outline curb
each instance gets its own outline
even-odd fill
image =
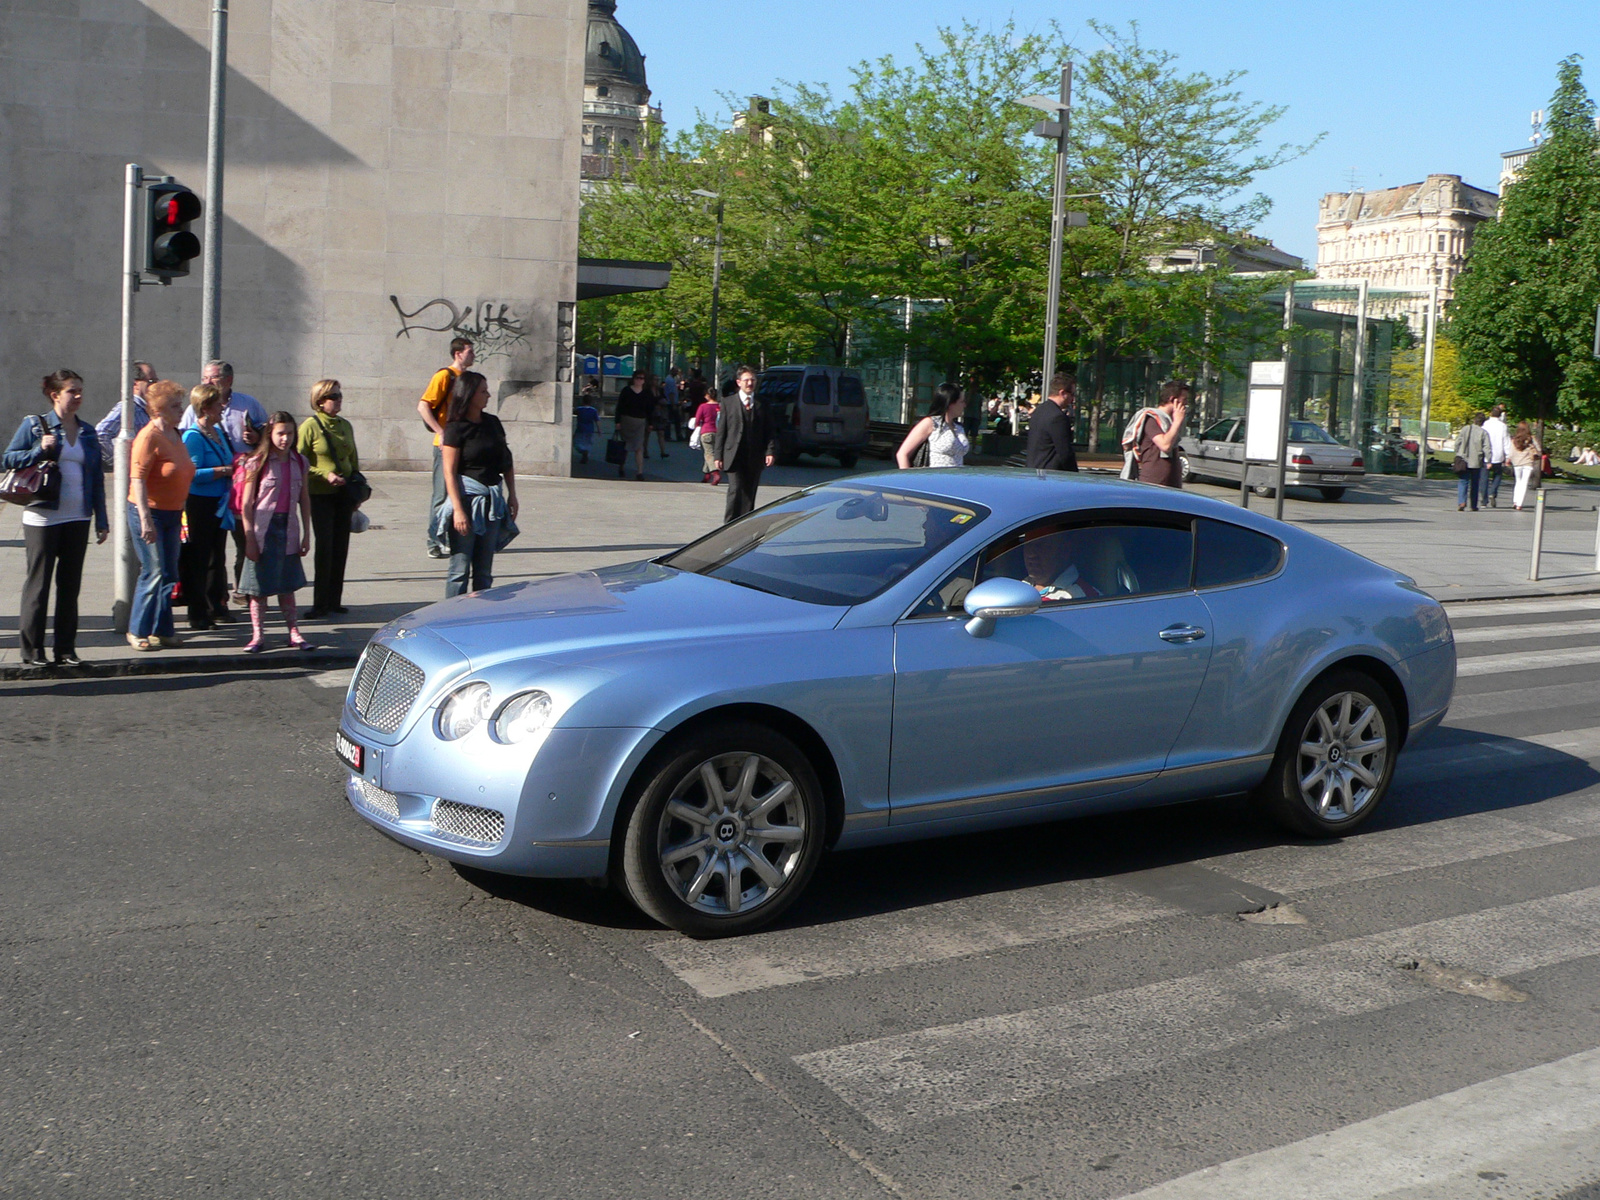
[[[1600,595],[1600,587],[1592,584],[1583,584],[1559,589],[1552,589],[1494,592],[1469,596],[1436,598],[1440,603],[1447,605],[1467,605],[1505,601],[1552,599]]]
[[[0,666],[0,682],[54,682],[83,679],[104,679],[146,676],[166,676],[209,673],[266,672],[289,669],[354,667],[361,652],[339,650],[268,658],[261,655],[234,654],[205,656],[172,656],[165,659],[147,658],[90,662],[78,667],[57,667],[33,668],[18,666]]]

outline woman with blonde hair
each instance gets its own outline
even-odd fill
[[[230,507],[232,478],[237,450],[221,421],[225,401],[219,388],[204,383],[190,390],[189,406],[196,420],[181,436],[196,469],[185,508],[188,535],[180,553],[179,572],[191,629],[208,630],[218,623],[231,624],[239,619],[226,607],[231,582],[227,562],[227,546],[235,521]]]
[[[313,602],[307,620],[349,612],[342,599],[353,514],[364,499],[351,484],[361,470],[352,424],[341,415],[343,395],[338,379],[322,379],[312,386],[310,397],[312,414],[299,427],[298,451],[308,461],[308,484],[314,540]]]
[[[150,419],[134,440],[131,450],[128,520],[141,566],[129,619],[128,640],[136,650],[147,651],[180,643],[174,628],[171,604],[172,586],[178,581],[182,520],[196,466],[177,430],[185,408],[183,387],[171,380],[160,380],[149,387],[145,398]]]

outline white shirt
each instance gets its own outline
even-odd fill
[[[32,526],[51,526],[90,519],[85,473],[84,431],[80,428],[76,442],[68,443],[63,433],[58,433],[60,453],[56,463],[60,484],[58,508],[54,511],[30,507],[24,510],[22,524]]]
[[[1493,464],[1503,463],[1507,456],[1510,444],[1508,426],[1503,419],[1491,416],[1484,421],[1483,428],[1489,440],[1489,461]]]

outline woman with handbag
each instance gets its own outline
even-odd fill
[[[682,385],[697,406],[694,411],[693,426],[703,454],[703,482],[716,486],[721,482],[721,472],[716,469],[715,446],[715,432],[721,409],[714,397],[710,386],[701,380],[691,380]]]
[[[75,645],[78,622],[78,597],[92,516],[98,544],[109,535],[101,452],[93,427],[76,418],[83,396],[82,378],[65,368],[43,378],[42,390],[50,402],[50,411],[25,418],[0,461],[6,470],[29,475],[12,483],[14,501],[31,492],[22,520],[27,555],[19,623],[22,665],[46,667],[43,646],[52,574],[56,585],[54,660],[57,665],[79,666]]]
[[[312,386],[310,398],[312,414],[298,429],[298,451],[309,462],[309,486],[314,543],[313,603],[305,619],[316,619],[349,612],[342,597],[354,513],[371,493],[361,472],[352,424],[342,416],[342,387],[337,379],[322,379]]]
[[[1520,422],[1511,438],[1507,459],[1514,473],[1514,509],[1522,510],[1529,489],[1539,487],[1541,482],[1538,476],[1542,449],[1526,422]]]
[[[130,454],[130,486],[127,517],[141,568],[130,613],[127,637],[131,646],[142,652],[179,644],[174,625],[171,604],[172,586],[178,581],[182,523],[195,465],[177,431],[184,403],[182,386],[169,380],[159,380],[148,389],[146,399],[150,420],[133,441]]]
[[[966,397],[956,384],[946,383],[938,387],[930,404],[928,415],[913,426],[896,452],[896,461],[901,470],[915,467],[961,467],[971,446],[962,419],[966,406]]]
[[[188,533],[180,551],[179,572],[191,630],[209,630],[216,624],[232,624],[239,618],[226,608],[231,582],[227,561],[228,544],[235,522],[230,503],[236,448],[220,419],[226,402],[219,388],[204,383],[190,390],[189,405],[195,416],[195,424],[183,432],[183,442],[196,469],[184,510]]]

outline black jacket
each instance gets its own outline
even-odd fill
[[[1027,467],[1036,469],[1078,472],[1074,441],[1074,420],[1068,413],[1053,401],[1047,399],[1038,404],[1029,419],[1027,454]]]
[[[713,456],[715,460],[723,462],[727,470],[736,470],[740,464],[748,465],[752,459],[759,465],[764,465],[764,457],[776,455],[775,433],[765,406],[758,398],[747,413],[739,393],[721,399],[721,411],[714,437]]]

